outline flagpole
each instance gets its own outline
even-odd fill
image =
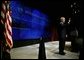
[[[0,56],[1,54],[0,58],[2,59],[2,42],[0,40]]]

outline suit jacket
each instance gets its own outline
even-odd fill
[[[62,24],[59,22],[58,25],[58,29],[57,27],[58,31],[59,38],[63,38],[63,40],[66,36],[66,23]]]

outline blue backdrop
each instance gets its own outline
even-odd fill
[[[40,11],[36,9],[30,7],[26,7],[22,5],[21,4],[19,1],[12,1],[10,2],[10,6],[12,13],[13,27],[13,40],[19,40],[32,39],[37,39],[44,35],[45,31],[45,28],[48,24],[48,16]]]

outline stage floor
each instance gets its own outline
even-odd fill
[[[71,42],[66,42],[66,45],[65,50],[66,54],[64,55],[55,54],[58,53],[59,43],[59,41],[52,41],[50,42],[46,42],[45,44],[46,58],[47,59],[79,59],[79,53],[71,52],[70,51]],[[38,56],[39,52],[38,54],[39,50],[39,44],[34,44],[32,45],[26,46],[15,48],[14,47],[11,51],[11,59],[38,59]]]

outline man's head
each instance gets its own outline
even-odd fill
[[[61,22],[65,23],[65,17],[61,17],[60,20]]]

